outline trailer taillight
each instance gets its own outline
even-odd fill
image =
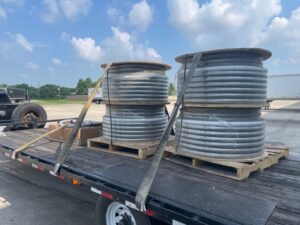
[[[72,184],[75,185],[79,185],[80,183],[81,182],[75,179],[72,179]]]
[[[101,194],[102,196],[111,200],[113,199],[113,195],[109,193],[105,192],[102,192]]]
[[[152,217],[156,214],[155,213],[153,210],[149,210],[149,209],[145,211],[145,214]]]

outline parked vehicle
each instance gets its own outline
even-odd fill
[[[268,80],[267,97],[268,100],[299,100],[300,98],[300,74],[283,74],[281,75],[272,75],[268,76]]]
[[[29,96],[27,92],[23,89],[11,88],[0,88],[0,125],[5,125],[10,124],[7,126],[9,129],[30,128],[35,127],[40,128],[44,127],[47,119],[47,115],[43,107],[37,104],[29,102]]]

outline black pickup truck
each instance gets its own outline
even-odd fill
[[[33,103],[29,102],[29,96],[25,90],[16,88],[0,88],[0,126],[6,126],[10,129],[26,128],[30,128],[34,126],[40,128],[44,127],[45,123],[47,119],[47,115],[44,109],[40,105]]]

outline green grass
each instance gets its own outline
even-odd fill
[[[65,99],[59,99],[61,100],[55,99],[51,99],[47,100],[32,100],[30,101],[41,105],[55,105],[72,104],[83,104],[87,101],[73,101]]]

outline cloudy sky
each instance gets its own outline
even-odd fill
[[[0,83],[6,83],[11,84],[24,82],[35,86],[50,83],[70,86],[74,86],[79,78],[90,77],[96,80],[101,73],[100,64],[113,61],[123,60],[146,60],[159,61],[170,64],[174,68],[167,73],[171,79],[179,66],[173,59],[178,55],[190,52],[229,47],[262,47],[273,51],[273,56],[266,64],[270,74],[295,73],[300,73],[300,0],[164,0],[43,0],[39,1],[19,0],[0,0]]]

